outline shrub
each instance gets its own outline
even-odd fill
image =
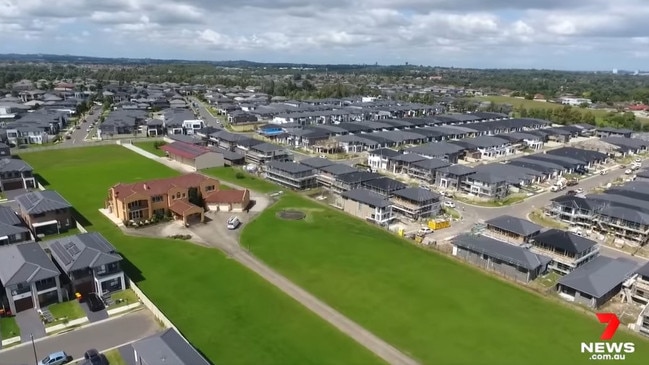
[[[235,174],[235,178],[238,179],[244,179],[245,177],[245,176],[242,172],[238,172]]]
[[[155,149],[161,149],[159,148],[167,144],[167,142],[163,141],[154,141],[153,145]]]

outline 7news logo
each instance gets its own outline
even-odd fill
[[[628,342],[611,342],[621,322],[615,313],[596,313],[599,322],[607,324],[599,339],[605,342],[581,342],[581,353],[586,353],[591,354],[590,359],[593,360],[625,360],[626,354],[635,353],[635,347],[634,343]]]

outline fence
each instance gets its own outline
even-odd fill
[[[155,305],[136,285],[132,280],[128,279],[129,286],[135,293],[141,301],[154,316],[158,320],[162,323],[165,328],[172,328],[180,333],[173,323],[158,309]]]
[[[88,232],[85,228],[85,227],[81,225],[78,221],[75,221],[76,226],[78,230],[82,233],[86,233]]]

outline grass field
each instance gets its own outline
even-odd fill
[[[30,153],[23,156],[43,179],[41,183],[59,192],[85,216],[88,229],[101,232],[125,257],[124,267],[131,278],[205,355],[216,364],[369,364],[382,363],[379,359],[259,277],[217,251],[182,241],[125,236],[97,210],[103,206],[108,187],[120,181],[126,182],[177,175],[173,171],[117,145]]]
[[[20,329],[16,321],[15,317],[0,317],[0,335],[1,339],[5,340],[20,335]]]
[[[580,351],[581,341],[597,341],[604,328],[595,319],[556,303],[484,274],[448,258],[420,249],[378,228],[372,227],[341,213],[294,195],[287,195],[244,229],[242,243],[259,257],[302,286],[369,330],[427,364],[585,364],[591,362]],[[636,344],[636,353],[627,356],[627,363],[641,363],[649,353],[649,343],[625,333],[618,333],[616,341],[633,340]],[[287,208],[297,208],[309,212],[307,219],[300,221],[283,221],[276,217],[276,211]]]
[[[86,317],[84,310],[76,300],[72,300],[66,302],[58,303],[47,306],[50,312],[54,318],[54,321],[46,324],[46,326],[53,326],[59,324],[68,322],[77,319],[81,318]]]
[[[142,141],[138,142],[134,142],[133,144],[138,147],[144,150],[157,156],[163,157],[166,156],[166,152],[162,150],[157,148],[156,149],[154,145],[156,141]]]
[[[230,182],[237,185],[253,190],[264,193],[276,192],[283,189],[269,182],[260,177],[248,173],[239,168],[225,167],[219,167],[217,168],[213,168],[202,170],[203,173],[213,176],[226,182]]]

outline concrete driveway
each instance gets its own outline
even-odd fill
[[[81,302],[83,303],[80,303],[81,308],[83,309],[90,323],[96,322],[110,318],[109,317],[107,311],[105,308],[99,311],[95,312],[91,311],[88,306],[89,305],[85,302]]]
[[[65,351],[76,359],[81,358],[86,350],[94,347],[100,351],[121,346],[154,334],[162,330],[149,311],[143,309],[128,314],[85,326],[60,335],[46,337],[35,341],[36,352],[39,359],[50,353],[58,351]],[[25,343],[0,351],[0,365],[11,365],[34,364],[34,356],[33,349],[30,343]]]
[[[38,339],[46,336],[45,328],[43,323],[38,312],[34,309],[30,309],[17,313],[15,317],[17,323],[20,329],[21,335],[21,340],[23,343],[31,341],[31,335],[34,339]]]

